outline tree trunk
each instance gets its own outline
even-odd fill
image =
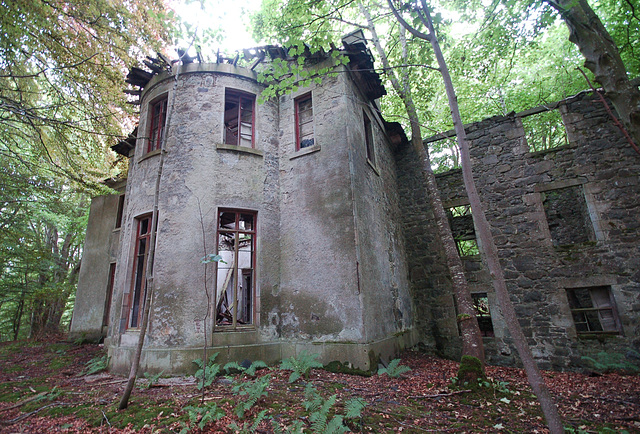
[[[463,181],[471,204],[473,221],[484,257],[485,262],[488,268],[500,307],[528,377],[529,382],[539,401],[551,432],[555,434],[562,434],[564,429],[555,404],[534,359],[521,328],[507,290],[502,268],[500,264],[497,248],[494,242],[488,222],[474,182],[468,142],[457,104],[457,99],[446,63],[440,48],[426,2],[422,0],[422,7],[421,11],[424,15],[424,21],[429,32],[429,39],[432,45],[443,78],[460,150],[462,167]]]
[[[464,268],[456,247],[447,215],[443,207],[435,176],[432,169],[429,154],[423,143],[417,112],[411,94],[409,83],[404,79],[404,86],[401,85],[390,64],[378,38],[376,30],[369,11],[361,4],[361,10],[366,19],[373,38],[373,43],[384,66],[386,72],[395,90],[401,98],[405,106],[411,124],[412,145],[421,162],[429,200],[432,206],[438,232],[445,254],[447,265],[451,275],[455,299],[459,313],[458,318],[462,340],[462,354],[477,358],[481,363],[482,371],[479,375],[484,375],[484,349],[472,299],[464,272]],[[467,379],[473,381],[473,377]]]
[[[585,58],[585,67],[592,71],[596,79],[603,87],[607,96],[611,101],[621,119],[623,124],[637,145],[640,145],[640,89],[629,78],[617,47],[615,43],[596,14],[586,0],[544,0],[558,11],[570,30],[569,40],[575,44]]]

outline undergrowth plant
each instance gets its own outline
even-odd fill
[[[107,369],[109,362],[110,358],[107,354],[102,356],[98,356],[92,359],[86,363],[85,368],[83,375],[90,375],[98,373],[103,371]]]
[[[628,361],[623,353],[609,352],[601,351],[593,357],[583,356],[581,358],[586,367],[591,370],[598,373],[606,373],[614,371],[619,371],[633,373],[640,373],[640,367]],[[633,350],[629,350],[628,354],[637,359],[640,360],[640,354]]]
[[[203,430],[207,423],[217,420],[225,416],[225,411],[214,403],[200,407],[194,406],[190,406],[184,407],[188,415],[190,424],[196,425],[201,430]],[[189,432],[190,426],[183,422],[180,434],[185,434]]]
[[[215,363],[215,359],[216,359],[219,353],[217,352],[209,358],[206,366],[202,359],[197,359],[193,361],[199,368],[194,375],[196,379],[202,378],[202,381],[198,381],[197,385],[198,391],[211,385],[217,376],[220,372],[221,368],[219,364]]]
[[[252,408],[261,397],[268,395],[267,389],[270,383],[271,377],[269,374],[252,381],[246,382],[240,382],[233,386],[232,390],[236,395],[244,397],[235,408],[235,414],[241,418],[244,416],[245,412]]]
[[[258,414],[253,421],[246,421],[240,426],[233,421],[229,426],[233,433],[246,434],[251,434],[256,433],[261,422],[270,418],[266,417],[267,410],[265,409]]]
[[[268,368],[268,365],[264,362],[259,360],[251,363],[249,367],[244,367],[236,362],[230,362],[226,364],[222,369],[228,373],[236,371],[252,377],[256,376],[257,369]]]
[[[390,377],[395,378],[401,377],[400,376],[405,373],[411,371],[409,367],[404,365],[400,365],[400,359],[394,359],[388,364],[387,368],[380,368],[378,371],[378,375],[386,374]]]
[[[292,357],[281,361],[280,369],[293,371],[292,372],[289,378],[289,383],[292,383],[304,376],[305,380],[309,378],[310,370],[313,368],[323,368],[323,364],[316,360],[319,354],[311,354],[303,351],[296,357]]]
[[[160,377],[163,375],[164,371],[159,372],[161,373],[155,374],[151,374],[147,372],[144,372],[144,377],[148,380],[146,384],[142,385],[141,388],[149,389],[158,383]]]
[[[346,412],[344,416],[335,413],[334,407],[337,400],[337,395],[335,394],[326,399],[322,397],[313,384],[308,383],[305,389],[305,400],[302,404],[309,413],[309,417],[312,432],[328,434],[336,434],[350,432],[349,428],[344,423],[344,419],[353,419],[360,418],[362,410],[366,407],[366,402],[360,398],[350,399],[345,404],[345,408]]]

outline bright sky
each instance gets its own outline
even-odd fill
[[[191,31],[197,27],[200,37],[206,29],[220,30],[223,36],[223,42],[211,41],[201,48],[205,56],[212,56],[219,48],[221,53],[230,54],[243,48],[250,48],[258,45],[247,31],[248,13],[258,10],[262,0],[232,0],[232,2],[221,0],[171,0],[170,4],[177,14],[191,26]],[[189,41],[179,45],[187,46]],[[190,49],[190,53],[195,51]]]

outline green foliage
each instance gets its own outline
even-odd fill
[[[148,389],[152,387],[156,384],[158,383],[159,378],[163,375],[164,371],[159,372],[161,373],[155,374],[151,374],[147,372],[144,372],[144,377],[148,380],[146,384],[142,387],[146,389]]]
[[[197,380],[198,378],[197,387],[199,391],[211,385],[217,376],[220,372],[221,368],[219,364],[215,363],[215,359],[216,359],[219,353],[217,352],[209,358],[206,366],[202,359],[197,359],[193,361],[199,368],[194,375]]]
[[[486,378],[482,363],[478,358],[472,356],[464,355],[462,356],[457,376],[458,382],[461,383],[476,386]]]
[[[235,408],[235,412],[238,417],[243,417],[246,411],[252,408],[261,397],[268,395],[267,389],[270,383],[271,377],[269,374],[250,382],[240,382],[233,386],[232,391],[239,396],[243,397]]]
[[[344,419],[355,419],[361,417],[361,412],[366,406],[366,402],[359,398],[349,400],[345,405],[346,413],[344,416],[335,414],[335,406],[337,399],[337,395],[333,395],[326,399],[322,397],[311,383],[308,383],[305,389],[305,400],[302,404],[309,413],[309,420],[311,423],[311,431],[315,432],[329,434],[350,432],[349,428],[344,425]]]
[[[523,118],[522,121],[530,151],[534,152],[552,149],[556,147],[564,145],[568,143],[566,132],[559,110],[551,110]]]
[[[92,375],[103,371],[107,369],[109,363],[110,357],[106,355],[98,356],[92,359],[86,363],[85,368],[83,375]]]
[[[302,434],[306,425],[302,421],[298,420],[294,421],[290,426],[281,427],[277,421],[272,419],[271,423],[275,434]]]
[[[321,368],[324,366],[317,360],[318,354],[310,354],[305,350],[300,353],[297,358],[293,356],[281,362],[280,369],[293,371],[292,372],[289,378],[289,383],[292,383],[304,376],[305,380],[309,378],[310,370],[313,368]]]
[[[640,373],[640,368],[638,365],[631,363],[624,354],[613,352],[607,352],[603,351],[598,353],[593,357],[583,356],[581,358],[586,368],[595,372],[604,373],[618,371],[633,373]],[[640,353],[630,349],[628,353],[632,355],[636,360],[640,360]]]
[[[207,423],[217,420],[225,416],[225,412],[214,403],[200,407],[192,406],[185,407],[191,424],[197,424],[199,429],[203,430]],[[189,430],[185,423],[180,433],[185,433],[189,432]]]
[[[227,373],[236,372],[240,372],[246,375],[253,377],[255,376],[258,369],[268,368],[268,365],[264,362],[259,360],[251,363],[250,366],[245,368],[236,362],[230,362],[226,364],[223,368]]]
[[[390,377],[395,378],[401,377],[400,376],[405,373],[411,371],[411,369],[404,365],[400,365],[400,359],[394,359],[388,364],[387,368],[380,368],[378,371],[378,375],[386,374]]]
[[[257,432],[258,427],[262,421],[268,419],[266,416],[267,411],[266,409],[258,413],[253,421],[244,422],[242,426],[240,426],[233,422],[228,427],[233,430],[234,433],[247,434],[252,434]]]
[[[208,254],[206,255],[200,259],[200,262],[204,264],[218,262],[225,264],[228,263],[223,260],[221,255],[213,254]]]

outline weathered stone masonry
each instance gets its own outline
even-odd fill
[[[640,235],[639,159],[596,98],[582,94],[561,103],[560,108],[570,144],[555,149],[534,153],[529,152],[520,118],[515,115],[488,119],[468,127],[474,175],[499,252],[513,303],[535,356],[543,368],[566,369],[584,365],[581,357],[600,352],[627,354],[640,349]],[[397,152],[402,203],[412,288],[417,308],[418,326],[425,337],[424,345],[448,356],[457,356],[460,348],[449,276],[443,264],[438,237],[433,226],[420,224],[424,218],[433,221],[429,206],[420,193],[423,189],[418,166],[410,147]],[[473,293],[488,293],[495,336],[484,339],[490,362],[504,364],[517,362],[506,327],[497,307],[489,277],[477,256],[463,259]],[[600,317],[614,333],[579,333],[586,324],[576,326],[569,297],[588,294],[601,299],[608,293],[613,297],[616,317],[609,318],[610,310],[602,311]],[[468,204],[459,169],[436,176],[445,208]],[[586,312],[592,322],[598,322],[594,312]]]

